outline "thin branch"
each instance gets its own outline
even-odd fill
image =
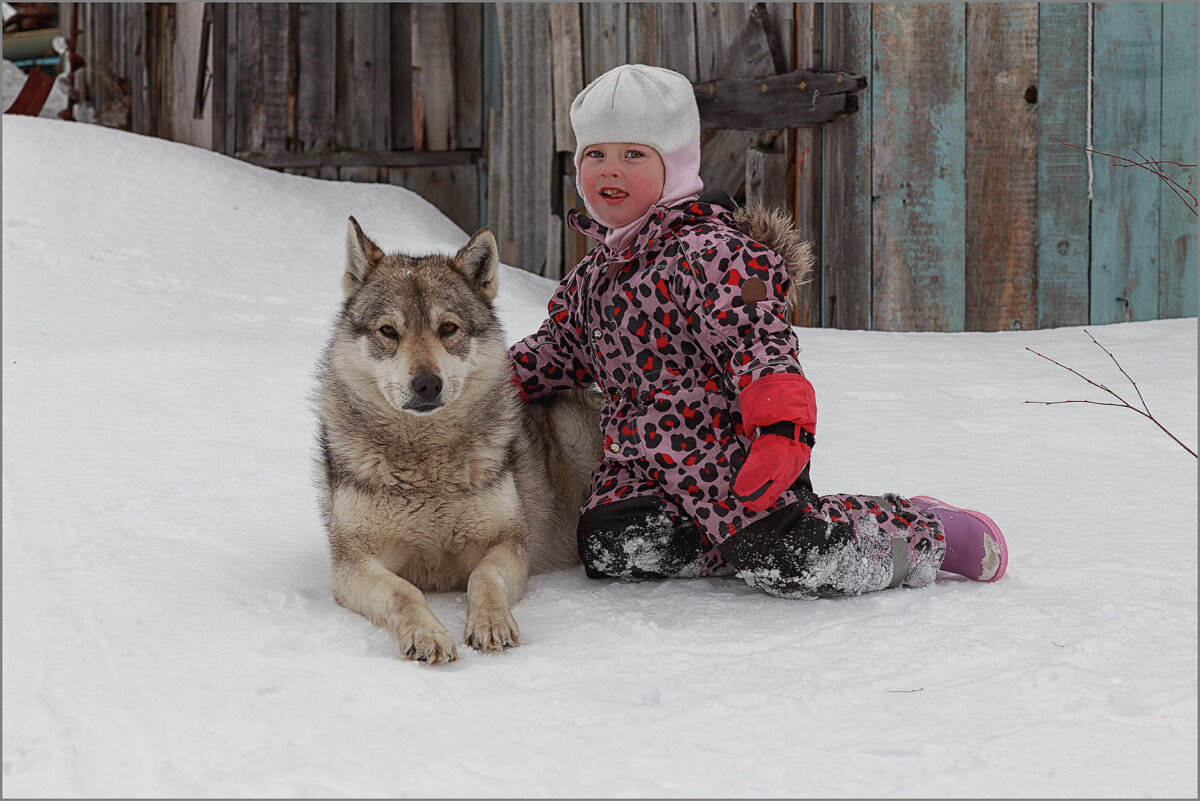
[[[1094,336],[1084,328],[1084,331],[1094,343],[1106,353],[1117,367],[1118,369],[1132,385],[1136,392],[1144,410],[1147,416],[1151,416],[1149,408],[1136,383],[1128,374],[1113,354],[1096,340]]]
[[[1067,366],[1030,348],[1026,347],[1028,351],[1072,373],[1091,385],[1102,390],[1117,399],[1120,403],[1105,402],[1090,400],[1070,400],[1046,402],[1042,401],[1025,401],[1026,404],[1045,405],[1055,405],[1075,403],[1126,408],[1149,420],[1195,458],[1200,458],[1195,451],[1184,443],[1157,420],[1151,412],[1137,384],[1110,351],[1098,342],[1085,328],[1085,332],[1093,342],[1110,357],[1119,370],[1132,385],[1143,407],[1139,409],[1128,402],[1125,398],[1106,386],[1095,381]]]
[[[1064,146],[1113,159],[1113,166],[1124,167],[1139,167],[1148,171],[1162,179],[1176,196],[1187,205],[1193,214],[1197,215],[1198,202],[1196,197],[1191,191],[1191,186],[1195,183],[1194,178],[1189,178],[1186,188],[1163,171],[1163,165],[1168,165],[1184,169],[1196,168],[1197,164],[1184,164],[1176,161],[1160,160],[1150,160],[1134,147],[1134,151],[1142,160],[1141,162],[1122,156],[1101,151],[1086,147],[1068,143],[1056,138],[1053,140]]]

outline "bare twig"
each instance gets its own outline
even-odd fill
[[[1198,201],[1191,188],[1195,182],[1195,178],[1189,178],[1186,187],[1166,173],[1162,166],[1168,165],[1183,169],[1195,169],[1197,164],[1184,164],[1174,161],[1149,159],[1134,147],[1134,152],[1142,161],[1138,161],[1125,157],[1096,150],[1055,139],[1055,141],[1064,146],[1113,159],[1113,166],[1124,167],[1140,167],[1159,177],[1188,207],[1193,214],[1197,215]]]
[[[1072,373],[1097,388],[1117,399],[1119,403],[1105,402],[1090,400],[1068,400],[1047,402],[1041,401],[1025,401],[1026,404],[1049,405],[1056,405],[1074,403],[1081,403],[1100,406],[1110,406],[1127,408],[1144,417],[1153,423],[1195,458],[1199,458],[1196,452],[1185,444],[1157,420],[1151,412],[1138,386],[1111,352],[1097,341],[1085,328],[1085,332],[1094,343],[1110,357],[1121,373],[1132,384],[1142,408],[1137,408],[1119,394],[1105,385],[1097,382],[1069,367],[1028,347],[1026,350]]]

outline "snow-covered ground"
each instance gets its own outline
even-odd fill
[[[516,612],[525,644],[502,654],[482,655],[460,645],[460,661],[437,668],[398,660],[388,634],[333,603],[313,481],[312,371],[338,304],[348,214],[387,250],[455,251],[468,237],[421,198],[399,187],[325,182],[277,174],[201,150],[73,122],[3,118],[3,791],[5,796],[500,796],[1195,796],[1197,792],[1197,462],[1151,424],[1126,410],[1085,405],[1041,406],[1023,403],[1105,396],[1024,349],[1029,346],[1133,395],[1113,364],[1080,329],[931,335],[801,329],[804,363],[822,402],[814,475],[818,491],[926,493],[986,511],[1004,528],[1012,554],[1007,577],[992,585],[945,577],[932,587],[810,603],[769,598],[732,579],[633,584],[587,580],[579,568],[533,578]],[[1197,438],[1197,326],[1195,318],[1089,328],[1129,371],[1161,421],[1194,449]],[[552,283],[505,266],[499,303],[510,342],[538,326]],[[463,597],[431,595],[433,611],[458,635],[466,617]]]

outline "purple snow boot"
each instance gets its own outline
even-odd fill
[[[996,581],[1004,575],[1007,566],[1008,554],[1006,543],[998,525],[987,516],[977,511],[959,508],[927,496],[917,496],[909,499],[920,511],[936,516],[942,523],[946,538],[946,555],[940,569],[980,581]]]

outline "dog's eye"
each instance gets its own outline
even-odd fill
[[[397,331],[393,326],[385,324],[378,329],[378,332],[389,339],[398,339],[398,335]]]
[[[459,326],[452,322],[444,322],[439,327],[439,333],[443,336],[450,336],[459,330]]]

